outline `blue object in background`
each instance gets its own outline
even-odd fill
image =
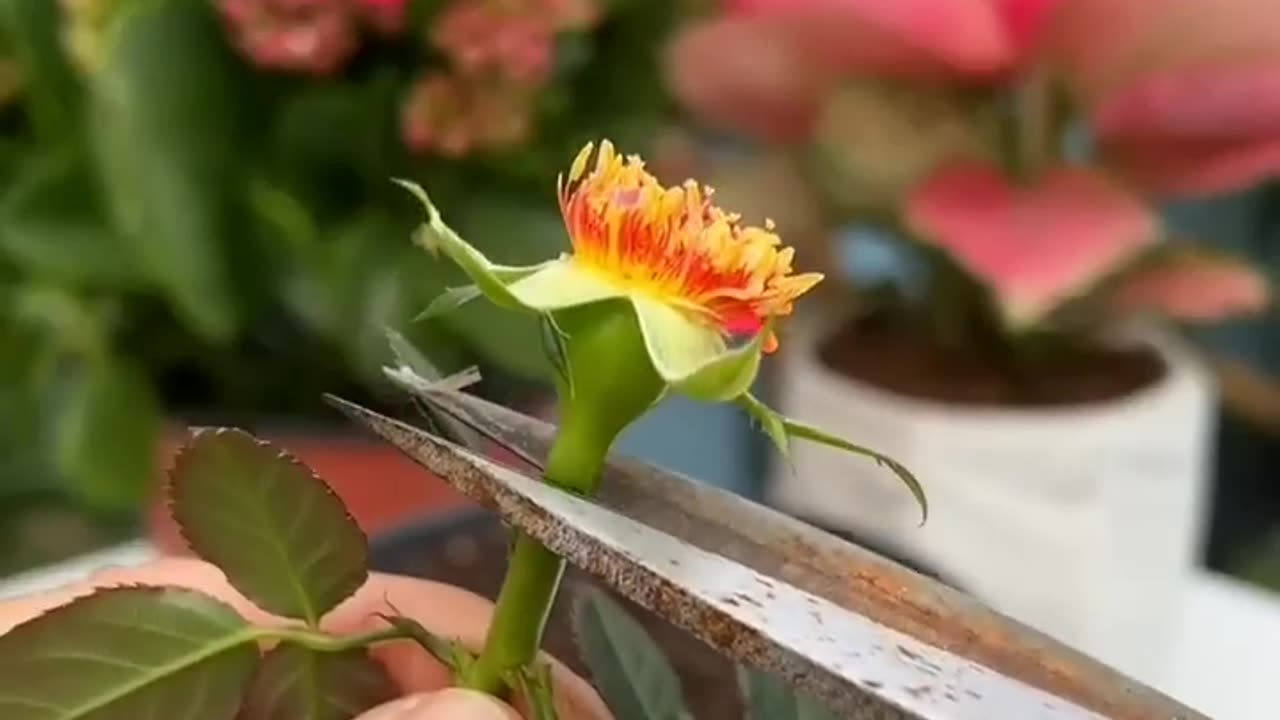
[[[699,403],[674,394],[628,429],[617,443],[619,451],[748,497],[759,498],[767,466],[766,446],[762,441],[763,436],[744,412],[735,405]],[[752,392],[761,393],[760,381]]]

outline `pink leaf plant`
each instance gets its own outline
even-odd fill
[[[721,0],[722,12],[687,29],[670,45],[668,72],[677,98],[704,123],[801,150],[818,147],[829,174],[834,139],[852,159],[870,153],[889,192],[871,193],[908,236],[940,251],[989,292],[1002,324],[1015,330],[1051,320],[1066,304],[1085,299],[1112,316],[1140,310],[1182,320],[1206,321],[1260,309],[1268,302],[1263,276],[1242,263],[1200,252],[1172,250],[1150,196],[1218,193],[1238,189],[1280,173],[1280,28],[1269,0]],[[894,87],[896,95],[965,99],[950,116],[970,125],[973,141],[940,143],[922,136],[916,149],[874,147],[867,127],[830,131],[848,89],[870,83]],[[1067,156],[1069,133],[1082,126],[1094,138],[1096,151],[1085,163]],[[892,103],[894,93],[860,93]]]

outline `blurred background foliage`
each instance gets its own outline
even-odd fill
[[[0,0],[0,472],[0,510],[12,514],[31,504],[56,508],[67,498],[105,518],[128,518],[143,497],[165,421],[190,417],[319,416],[325,390],[366,397],[386,352],[384,327],[399,328],[445,367],[477,361],[506,378],[536,381],[544,370],[535,325],[478,303],[437,323],[412,323],[412,317],[457,276],[446,263],[433,262],[408,241],[421,211],[389,178],[406,177],[429,187],[456,227],[494,256],[514,263],[543,258],[566,246],[550,181],[586,140],[604,135],[639,151],[670,113],[655,55],[677,16],[676,3],[633,0],[578,2],[585,14],[568,29],[528,25],[550,58],[545,75],[496,96],[523,98],[517,130],[498,142],[432,146],[412,133],[475,122],[455,96],[413,105],[414,93],[442,77],[462,88],[456,48],[437,32],[451,4],[442,0],[414,0],[373,31],[351,28],[341,63],[276,65],[248,26],[284,6],[276,0]],[[314,6],[390,8],[373,0],[318,0]],[[531,0],[513,22],[533,22],[544,9]],[[0,538],[0,547],[40,547],[39,539]],[[24,533],[20,522],[0,518],[0,532]],[[46,520],[34,524],[61,539],[70,535]]]

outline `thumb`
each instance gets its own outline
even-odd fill
[[[518,715],[508,706],[485,694],[459,688],[449,688],[439,691],[408,696],[377,707],[359,716],[356,720],[518,720]]]

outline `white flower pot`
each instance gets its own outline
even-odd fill
[[[793,335],[782,367],[780,407],[785,413],[891,455],[912,470],[923,483],[931,505],[930,519],[921,527],[915,501],[891,474],[867,460],[808,443],[794,443],[789,463],[778,463],[768,490],[769,500],[783,509],[829,527],[847,529],[926,564],[997,609],[1140,678],[1160,678],[1164,647],[1200,551],[1214,406],[1210,381],[1189,355],[1165,340],[1157,343],[1170,369],[1158,383],[1121,399],[1071,408],[968,408],[906,398],[836,374],[818,360],[813,344]]]

